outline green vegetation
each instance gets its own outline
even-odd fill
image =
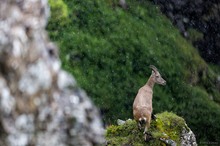
[[[159,70],[167,82],[167,86],[164,87],[156,85],[154,89],[154,96],[153,101],[154,113],[165,111],[173,111],[184,118],[197,137],[198,141],[219,141],[220,127],[219,123],[220,119],[220,94],[215,84],[217,75],[203,60],[189,42],[182,37],[178,31],[165,16],[164,17],[156,6],[147,1],[135,1],[127,0],[130,9],[125,10],[117,6],[116,1],[112,0],[105,1],[93,0],[84,1],[78,0],[59,0],[63,9],[56,9],[53,4],[58,1],[50,1],[52,16],[48,26],[49,34],[52,40],[56,41],[60,48],[61,59],[63,63],[63,68],[72,73],[76,78],[81,87],[84,88],[95,103],[102,111],[104,123],[111,124],[119,118],[123,119],[132,118],[132,104],[135,96],[139,88],[144,85],[151,73],[149,66],[151,64],[155,65]],[[64,20],[57,17],[63,15]]]
[[[152,136],[152,140],[150,140],[147,144],[147,145],[152,146],[150,145],[155,146],[166,145],[165,143],[159,140],[161,138],[170,139],[174,141],[179,145],[180,145],[180,139],[183,128],[188,129],[183,118],[179,117],[176,115],[172,113],[164,112],[165,113],[156,114],[157,118],[156,120],[152,120],[151,125],[149,132]],[[112,125],[107,128],[106,137],[109,146],[117,145],[126,145],[141,146],[146,145],[146,143],[144,140],[143,129],[139,131],[136,121],[132,120],[126,120],[125,124],[117,126],[113,125]]]
[[[51,15],[50,22],[48,25],[48,29],[49,28],[52,30],[56,30],[65,25],[68,24],[68,10],[67,5],[62,1],[64,0],[49,0],[50,7],[51,11]]]
[[[188,28],[189,37],[190,38],[188,38],[191,43],[195,42],[202,39],[204,37],[203,34],[195,29],[190,28],[189,30]]]

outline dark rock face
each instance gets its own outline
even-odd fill
[[[213,63],[220,64],[220,29],[220,11],[219,13],[220,5],[220,1],[212,0],[158,0],[153,0],[154,3],[159,5],[161,9],[172,21],[179,29],[183,36],[188,37],[189,33],[188,35],[187,29],[190,28],[194,28],[200,32],[203,33],[204,38],[195,42],[194,43],[195,47],[197,47],[200,51],[201,56],[207,61]]]
[[[17,145],[21,146],[30,145],[51,146],[80,145],[86,146],[97,145],[104,141],[104,132],[98,111],[82,89],[78,88],[74,78],[60,68],[60,61],[58,57],[58,52],[56,46],[50,42],[45,31],[45,28],[49,14],[49,9],[46,0],[1,0],[0,3],[0,146],[9,145],[13,146]]]

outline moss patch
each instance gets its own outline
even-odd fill
[[[137,124],[135,120],[128,120],[122,125],[117,126],[113,125],[109,126],[107,129],[106,133],[106,137],[109,146],[118,145],[140,146],[147,145],[157,146],[162,145],[166,145],[165,143],[159,140],[160,138],[171,139],[177,143],[177,145],[180,145],[180,136],[184,126],[187,130],[188,128],[185,123],[185,120],[182,118],[173,113],[168,112],[164,112],[156,115],[156,120],[152,120],[151,122],[151,126],[148,132],[152,134],[153,139],[148,142],[145,142],[144,139],[143,130],[139,130]]]
[[[52,12],[51,15],[50,20],[50,24],[49,22],[48,28],[49,26],[51,30],[56,30],[60,28],[61,27],[62,27],[67,24],[69,20],[68,19],[68,14],[69,14],[67,5],[62,1],[64,0],[49,0],[50,8]],[[57,27],[58,26],[60,27]]]

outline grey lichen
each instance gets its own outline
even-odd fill
[[[47,90],[51,87],[52,81],[52,77],[50,72],[50,68],[48,68],[46,64],[45,64],[43,60],[40,59],[36,61],[37,62],[28,66],[26,72],[22,74],[18,84],[18,87],[20,91],[29,95],[36,94],[36,92],[42,89]],[[27,86],[27,85],[31,85],[32,86]]]
[[[197,146],[196,139],[196,138],[194,134],[188,126],[186,125],[187,126],[183,128],[181,136],[181,146]]]

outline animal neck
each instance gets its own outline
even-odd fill
[[[146,84],[147,85],[152,89],[153,89],[155,83],[153,79],[152,75],[151,75]]]

